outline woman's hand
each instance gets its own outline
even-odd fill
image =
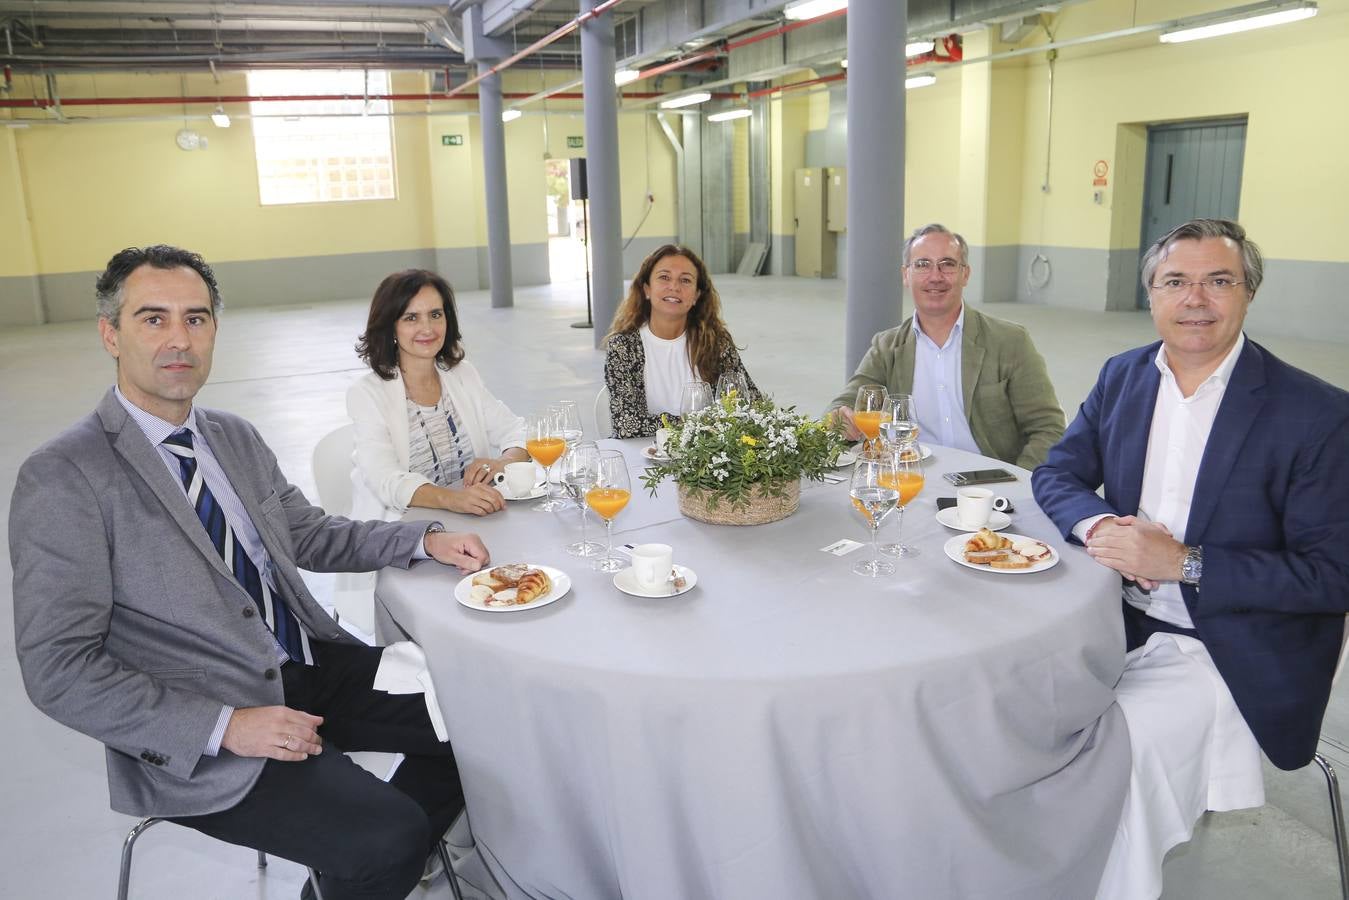
[[[530,458],[523,450],[516,448],[508,449],[501,457],[495,459],[483,458],[475,458],[465,470],[463,480],[464,486],[471,486],[481,484],[491,484],[497,473],[503,472],[506,465],[512,462],[526,461]]]
[[[452,512],[483,516],[499,511],[504,508],[504,501],[500,492],[490,484],[466,484],[463,488],[444,488],[444,508]]]

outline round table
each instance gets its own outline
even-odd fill
[[[868,540],[848,497],[848,483],[804,482],[799,512],[781,522],[755,527],[712,526],[680,517],[670,481],[652,498],[640,484],[645,441],[603,441],[624,450],[633,474],[633,501],[615,521],[615,543],[665,541],[699,577],[693,590],[670,599],[629,597],[562,547],[577,538],[578,513],[539,513],[521,501],[486,519],[440,516],[449,528],[480,532],[497,562],[522,561],[559,567],[574,580],[571,594],[550,605],[503,614],[469,610],[452,598],[458,573],[430,563],[381,572],[377,594],[383,639],[411,636],[424,647],[458,760],[477,846],[508,896],[629,900],[707,898],[927,897],[1000,898],[1091,897],[1119,817],[1129,772],[1129,737],[1112,692],[1124,663],[1119,578],[1060,537],[1030,498],[1029,472],[994,489],[1016,503],[1011,531],[1048,541],[1062,554],[1058,565],[1041,573],[1002,575],[958,566],[941,551],[952,532],[935,521],[935,497],[955,494],[941,473],[1003,464],[940,446],[926,465],[927,486],[906,512],[902,533],[921,555],[896,561],[897,574],[873,581],[850,572],[869,546],[841,557],[820,550],[841,538]],[[408,518],[432,518],[434,511],[413,509]]]

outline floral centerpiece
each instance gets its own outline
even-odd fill
[[[680,511],[688,517],[719,524],[759,524],[784,518],[797,510],[801,477],[820,481],[846,445],[841,427],[795,413],[794,407],[780,408],[765,398],[746,405],[732,394],[686,417],[677,425],[666,424],[671,433],[665,448],[668,459],[652,463],[641,477],[652,495],[663,478],[671,477],[677,486]]]

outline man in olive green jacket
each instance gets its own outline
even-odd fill
[[[850,438],[861,438],[853,422],[852,404],[862,384],[885,385],[891,393],[913,394],[922,436],[931,442],[977,452],[1033,470],[1065,431],[1065,419],[1042,358],[1023,327],[978,312],[964,305],[962,294],[970,273],[966,240],[937,223],[918,229],[904,247],[904,285],[912,290],[915,314],[897,327],[878,333],[845,389],[829,404],[847,423]]]

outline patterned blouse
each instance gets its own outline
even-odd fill
[[[649,414],[646,399],[645,374],[645,355],[639,330],[612,335],[607,341],[604,368],[606,386],[609,391],[613,436],[619,438],[652,437],[661,425],[661,416]],[[728,341],[723,348],[719,359],[720,373],[737,372],[743,373],[751,399],[758,399],[761,393],[745,368],[733,343]],[[666,415],[671,422],[679,422],[679,416]]]
[[[469,434],[458,426],[452,404],[444,393],[434,407],[421,406],[408,398],[407,403],[409,426],[409,470],[422,475],[438,486],[447,487],[462,481],[464,470],[475,456]]]

